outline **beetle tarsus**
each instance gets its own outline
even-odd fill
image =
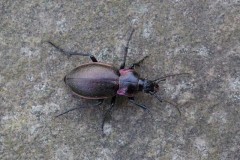
[[[69,112],[80,108],[81,107],[74,107],[76,108],[72,108],[54,117],[56,117],[56,118],[61,116]]]
[[[141,66],[139,65],[148,57],[150,56],[144,56],[142,59],[137,62],[133,63],[130,67],[129,69],[134,69],[136,65],[137,66]]]
[[[93,62],[97,62],[97,59],[91,54],[80,52],[65,51],[65,50],[59,47],[50,41],[47,41],[47,42],[57,49],[59,51],[65,54],[69,57],[73,55],[87,56],[91,57],[90,58]]]
[[[132,38],[133,32],[134,34],[135,29],[133,28],[131,32],[125,47],[124,50],[124,58],[123,62],[120,67],[120,69],[124,69],[125,67],[127,54],[128,54],[129,45],[130,41]]]

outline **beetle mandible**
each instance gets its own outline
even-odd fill
[[[135,66],[138,66],[147,56],[137,62],[132,64],[129,68],[125,68],[126,58],[128,53],[129,43],[135,30],[132,29],[124,49],[124,56],[123,61],[118,70],[111,65],[98,62],[96,58],[91,54],[80,52],[75,52],[67,51],[57,46],[53,43],[49,41],[47,42],[58,50],[63,53],[69,56],[75,55],[88,56],[93,61],[90,63],[83,64],[78,67],[74,69],[68,74],[64,78],[66,85],[72,90],[74,94],[86,99],[95,99],[100,102],[95,105],[101,105],[104,99],[111,98],[111,105],[104,115],[102,126],[102,130],[107,114],[110,113],[115,103],[116,95],[124,96],[128,97],[129,101],[133,104],[145,110],[149,111],[145,105],[139,104],[135,102],[134,97],[136,93],[142,91],[148,94],[151,94],[161,102],[163,100],[155,94],[159,90],[158,81],[164,81],[168,77],[182,74],[186,74],[184,73],[176,74],[172,75],[168,75],[154,80],[151,80],[140,78],[139,74],[134,70]],[[80,108],[76,107],[66,111],[58,115],[59,116],[69,112],[78,108]],[[180,113],[179,109],[177,108],[179,112]],[[173,104],[175,107],[177,106]]]

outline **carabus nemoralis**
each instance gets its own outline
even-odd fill
[[[129,101],[133,104],[145,110],[149,111],[145,105],[139,104],[135,102],[134,97],[136,93],[142,91],[153,96],[162,102],[161,98],[155,94],[158,90],[159,87],[158,84],[159,81],[164,81],[168,77],[181,74],[168,75],[154,80],[143,79],[139,77],[138,73],[133,69],[137,66],[148,56],[133,64],[129,68],[125,68],[126,58],[128,53],[129,43],[131,39],[134,32],[134,28],[131,32],[124,49],[124,57],[123,62],[120,67],[120,69],[117,69],[110,65],[98,62],[96,58],[91,54],[79,52],[75,52],[67,51],[57,46],[53,43],[49,41],[47,42],[58,50],[63,53],[69,56],[75,55],[88,56],[93,61],[90,63],[83,64],[78,67],[74,69],[68,74],[64,78],[65,83],[72,90],[74,94],[80,97],[87,99],[95,99],[100,102],[95,105],[101,105],[104,99],[111,98],[111,105],[104,115],[102,126],[102,130],[107,114],[109,114],[114,106],[116,97],[117,95],[124,96],[128,97]],[[79,108],[78,106],[58,115],[60,116],[71,111]],[[183,74],[188,74],[186,73],[180,73]]]

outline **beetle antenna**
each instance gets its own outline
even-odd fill
[[[189,73],[180,73],[178,74],[171,74],[158,78],[154,80],[151,81],[155,82],[160,81],[165,81],[166,79],[166,78],[180,75],[192,75]]]
[[[155,93],[151,92],[149,93],[161,102],[164,102],[170,104],[176,108],[180,116],[181,116],[181,112],[179,108],[176,103],[169,101],[165,99],[163,99],[160,97],[156,95],[156,91]]]

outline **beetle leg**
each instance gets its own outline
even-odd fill
[[[69,112],[80,108],[81,107],[74,107],[76,108],[72,108],[66,111],[55,116],[56,118],[65,114]]]
[[[129,98],[129,102],[141,108],[145,111],[149,111],[148,112],[151,116],[153,119],[153,116],[149,109],[144,105],[136,103],[134,99],[134,97],[127,97]]]
[[[65,114],[71,111],[82,108],[87,108],[84,106],[82,107],[75,107],[68,110],[64,112],[59,114],[60,115],[55,116],[56,118]],[[102,104],[104,100],[103,99],[99,99],[97,104],[94,104],[93,107],[98,106]]]
[[[136,65],[137,66],[140,66],[140,62],[141,63],[148,57],[150,56],[146,56],[144,57],[140,60],[139,61],[132,64],[129,68],[130,69],[134,69]]]
[[[107,118],[107,116],[109,116],[110,115],[113,108],[115,104],[116,96],[112,97],[111,101],[111,105],[109,109],[108,108],[103,117],[102,125],[101,128],[102,128],[102,132],[103,132],[104,124]]]
[[[124,48],[124,58],[123,62],[120,67],[120,69],[124,69],[125,68],[126,58],[128,53],[129,43],[135,30],[136,29],[132,29],[132,30],[129,37],[125,47]]]
[[[78,55],[85,56],[89,56],[90,58],[93,62],[97,62],[97,59],[92,55],[87,53],[79,52],[66,51],[63,49],[59,47],[53,43],[49,41],[47,42],[52,45],[54,47],[59,51],[67,55],[67,56]]]
[[[170,104],[175,107],[181,117],[181,112],[177,104],[174,103],[165,99],[162,99],[162,97],[159,97],[159,96],[155,94],[157,92],[153,93],[155,92],[150,93],[152,92],[149,93],[156,98],[158,100],[160,101],[158,102],[165,102]]]

